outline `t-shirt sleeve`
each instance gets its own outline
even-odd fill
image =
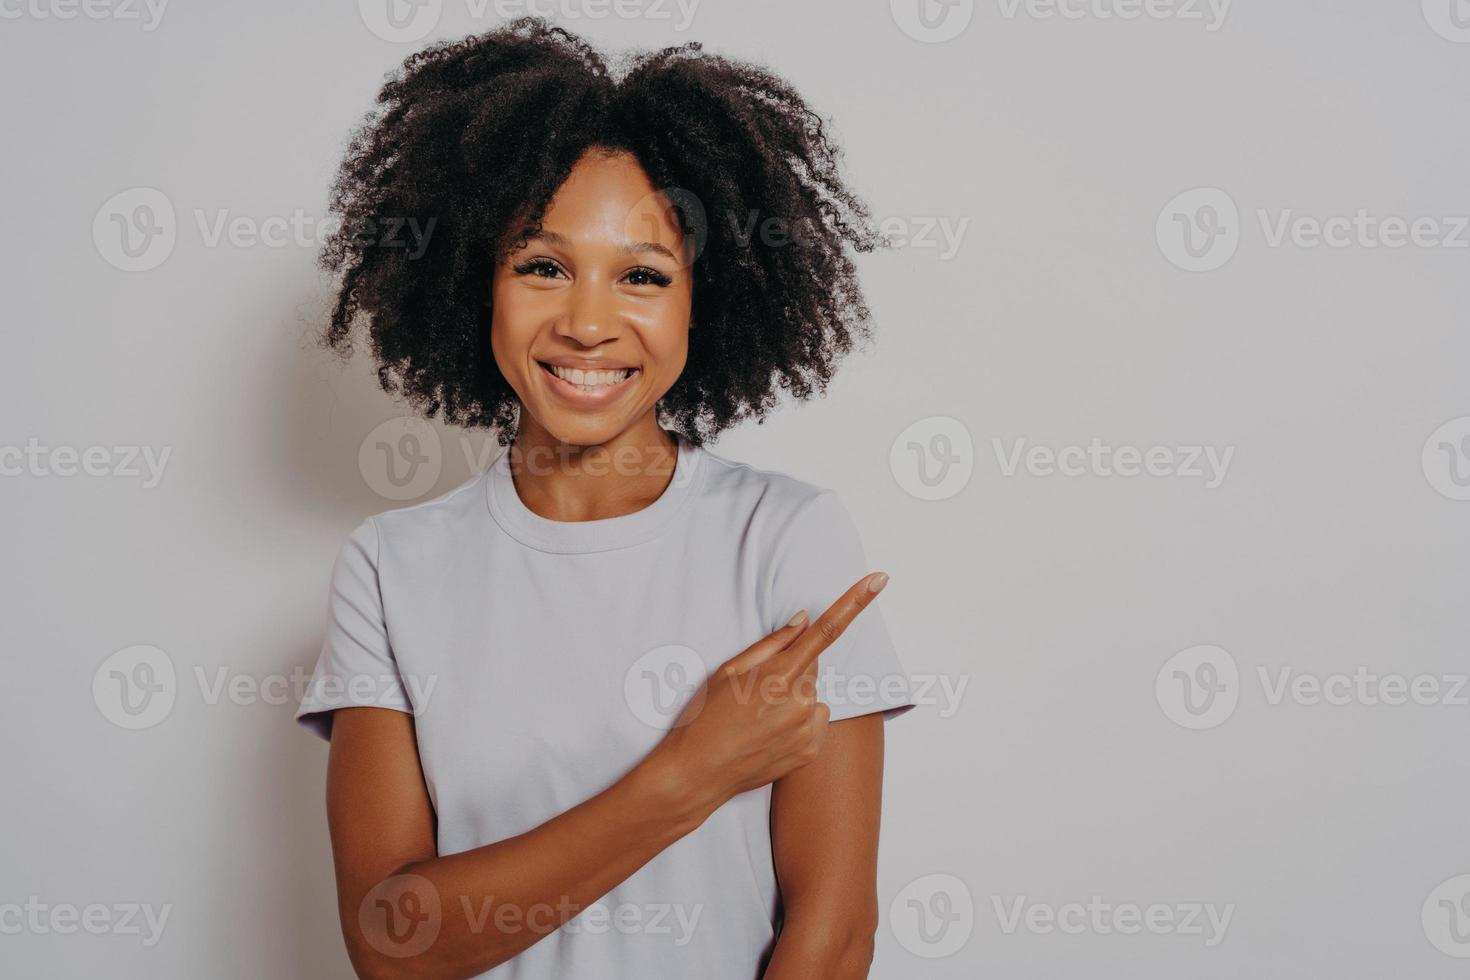
[[[771,583],[772,629],[778,627],[803,608],[814,621],[851,586],[874,568],[869,567],[857,526],[835,492],[825,489],[799,506],[777,543]],[[817,698],[829,706],[831,722],[881,711],[885,720],[897,717],[914,707],[909,679],[899,659],[884,618],[882,592],[820,656],[817,681]]]
[[[315,734],[330,740],[334,710],[351,706],[372,706],[414,712],[388,638],[378,575],[379,541],[377,524],[370,517],[354,530],[341,548],[333,566],[327,605],[326,634],[311,678],[296,714],[296,720]]]

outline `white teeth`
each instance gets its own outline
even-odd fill
[[[625,380],[633,373],[633,369],[586,371],[579,369],[562,367],[557,365],[547,365],[556,376],[577,386],[590,389],[618,384]]]

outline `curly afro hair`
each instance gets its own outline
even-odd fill
[[[838,358],[870,333],[869,313],[844,244],[861,253],[883,245],[865,205],[839,178],[840,153],[819,117],[787,82],[754,65],[707,53],[695,42],[633,56],[616,76],[597,52],[575,35],[528,16],[494,30],[416,52],[388,77],[372,110],[352,137],[329,200],[341,223],[325,244],[319,264],[341,278],[323,345],[348,357],[356,322],[365,320],[380,384],[421,412],[459,426],[494,429],[502,446],[512,441],[520,402],[495,363],[490,344],[490,285],[496,264],[538,228],[551,199],[582,155],[593,148],[630,152],[669,199],[685,232],[697,241],[688,362],[658,406],[661,421],[697,445],[747,417],[762,421],[784,389],[800,400],[824,392]],[[397,232],[405,227],[429,232],[406,248]]]

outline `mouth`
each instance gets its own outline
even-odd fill
[[[633,387],[633,381],[642,373],[640,368],[627,368],[592,370],[570,368],[539,361],[539,366],[549,383],[550,390],[560,398],[578,406],[600,406],[609,403]]]

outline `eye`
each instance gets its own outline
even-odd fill
[[[513,266],[513,271],[519,275],[530,275],[534,277],[552,279],[561,275],[561,269],[553,262],[544,258],[534,258]]]
[[[626,278],[631,285],[638,286],[651,285],[661,287],[667,287],[672,283],[672,278],[650,267],[640,266],[628,272]]]

